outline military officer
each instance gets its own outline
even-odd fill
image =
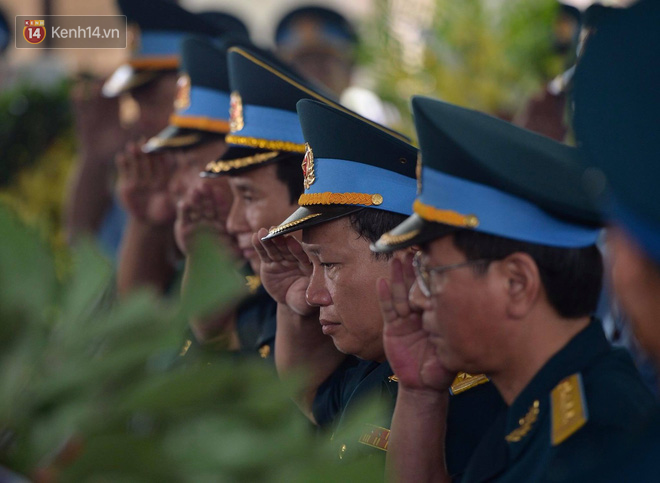
[[[356,48],[358,39],[354,28],[348,20],[337,11],[322,6],[301,6],[289,12],[279,21],[275,31],[275,43],[278,55],[303,75],[322,84],[338,97],[350,86],[352,73],[355,62]]]
[[[387,356],[399,379],[399,392],[392,425],[389,456],[394,476],[406,481],[447,480],[442,448],[449,385],[459,369],[488,375],[507,404],[472,455],[461,481],[510,481],[569,480],[579,472],[581,462],[602,450],[606,440],[627,434],[655,404],[626,351],[611,348],[598,321],[592,319],[601,287],[602,261],[595,244],[600,228],[599,218],[581,189],[581,172],[574,149],[487,115],[428,98],[413,97],[412,105],[423,161],[420,176],[421,192],[414,204],[415,214],[375,243],[376,251],[389,251],[417,243],[423,248],[415,257],[415,283],[395,258],[392,265],[391,285],[381,280],[379,294],[386,323],[384,337]],[[411,306],[422,307],[422,317],[411,310]]]
[[[592,193],[601,196],[610,217],[620,229],[614,230],[612,237],[614,252],[614,281],[618,296],[631,318],[640,341],[649,354],[656,358],[656,365],[660,365],[660,330],[656,330],[654,314],[660,313],[660,306],[646,306],[650,303],[656,304],[655,287],[647,284],[635,285],[630,271],[635,267],[645,267],[651,274],[660,255],[654,238],[660,214],[655,201],[656,181],[654,175],[655,163],[649,162],[660,154],[660,146],[653,126],[657,124],[659,100],[654,85],[660,76],[660,68],[654,57],[660,44],[660,38],[654,24],[660,17],[657,2],[644,1],[628,9],[610,9],[602,11],[600,20],[585,44],[584,53],[578,64],[575,81],[575,127],[577,136],[591,169],[587,169],[586,175],[588,186]],[[625,257],[626,263],[617,263],[617,254]],[[625,36],[627,40],[622,44],[616,36]],[[606,99],[611,100],[607,106],[603,104]]]
[[[106,100],[79,102],[82,111],[79,128],[82,156],[82,161],[76,173],[69,203],[68,223],[72,240],[81,232],[98,232],[102,247],[115,259],[127,219],[127,214],[112,196],[115,172],[112,162],[117,152],[131,160],[138,156],[142,137],[154,136],[167,125],[176,89],[180,42],[188,35],[215,37],[231,32],[236,35],[247,36],[246,28],[238,19],[221,13],[222,23],[216,15],[212,21],[202,15],[191,13],[172,2],[156,0],[119,0],[117,5],[129,23],[128,41],[130,52],[128,61],[117,69],[104,84],[98,95],[110,98]],[[122,101],[130,96],[137,107],[134,121],[127,130],[120,123]],[[132,141],[125,146],[127,138]]]
[[[244,24],[233,16],[218,12],[206,16],[192,13],[173,3],[160,0],[118,0],[118,6],[129,22],[129,46],[132,48],[128,62],[118,67],[103,87],[103,94],[109,97],[114,97],[142,86],[159,81],[165,75],[169,75],[172,84],[176,83],[177,71],[180,65],[180,45],[185,37],[193,35],[215,38],[230,33],[235,36],[247,39],[248,33]],[[171,102],[166,108],[171,110]]]
[[[158,200],[168,205],[171,213],[177,208],[174,223],[165,224],[162,237],[171,242],[173,235],[188,265],[192,238],[201,230],[209,231],[220,245],[230,249],[236,244],[226,231],[226,220],[231,202],[231,192],[225,179],[203,180],[199,175],[208,162],[226,151],[225,136],[229,131],[229,82],[226,58],[227,50],[234,42],[230,37],[214,42],[201,37],[188,37],[181,44],[181,67],[174,107],[168,126],[142,146],[142,151],[150,156],[140,156],[138,169],[119,164],[123,200],[136,222],[148,222],[150,206]],[[186,347],[195,342],[215,348],[220,341],[230,349],[252,348],[255,342],[231,336],[235,329],[233,310],[221,316],[195,320],[191,326],[195,337],[190,337]],[[152,256],[142,261],[128,255],[141,256],[144,251],[149,251],[152,246],[134,244],[132,250],[124,249],[121,263],[124,270],[139,270],[165,274],[162,283],[169,284],[170,272],[176,270],[171,257]],[[141,181],[155,184],[145,204],[143,191],[135,188]],[[162,174],[168,161],[173,163],[170,176]],[[160,159],[154,154],[168,152],[172,159]],[[148,179],[140,180],[135,174],[141,172],[148,174]]]
[[[660,46],[660,3],[644,0],[627,9],[590,9],[587,14],[598,14],[577,66],[574,84],[575,117],[574,122],[577,139],[584,152],[586,165],[585,177],[587,190],[599,200],[612,226],[608,238],[612,260],[612,276],[615,293],[629,317],[634,332],[643,348],[660,369],[660,298],[660,200],[657,187],[660,174],[657,161],[660,155],[660,139],[657,134],[660,106],[657,88],[660,78],[660,67],[657,57]],[[660,469],[657,457],[660,446],[660,412],[656,409],[652,419],[644,425],[643,431],[631,439],[612,441],[611,450],[586,463],[583,478],[595,481],[657,481]]]
[[[146,153],[172,152],[177,165],[168,190],[172,193],[171,206],[185,198],[185,203],[179,203],[175,227],[177,244],[182,253],[188,254],[190,237],[201,223],[212,229],[229,248],[234,242],[226,233],[225,224],[231,200],[231,193],[225,178],[212,181],[200,179],[199,174],[210,161],[226,152],[225,136],[229,131],[229,78],[226,58],[228,48],[236,42],[232,37],[213,42],[204,38],[190,37],[183,41],[181,47],[182,67],[174,103],[174,112],[170,117],[169,125],[157,135],[148,140],[141,150]],[[190,196],[194,186],[194,192],[201,194],[196,197]],[[211,203],[213,210],[208,209]]]
[[[375,291],[377,278],[387,276],[389,255],[372,254],[368,245],[409,215],[416,188],[415,175],[417,151],[403,136],[343,108],[309,100],[302,100],[297,105],[306,145],[306,153],[303,165],[305,191],[298,200],[301,207],[277,227],[259,232],[264,241],[253,238],[262,261],[261,272],[264,284],[278,303],[277,368],[281,375],[304,367],[310,375],[298,399],[299,407],[319,426],[331,429],[340,456],[387,451],[391,413],[397,390],[397,379],[386,360],[382,340],[382,320]],[[495,390],[485,377],[472,377],[464,374],[456,383],[450,418],[453,424],[447,439],[450,456],[448,466],[453,474],[460,473],[472,449],[502,403]],[[367,421],[358,435],[345,433],[345,421],[368,396],[380,398],[388,409],[379,419]],[[292,237],[283,235],[302,230],[302,245]],[[392,255],[402,259],[408,249]]]
[[[118,162],[143,163],[140,147],[144,137],[151,137],[167,126],[176,90],[177,72],[180,62],[179,44],[186,36],[193,35],[215,38],[228,33],[243,37],[247,36],[247,28],[237,19],[229,15],[215,13],[212,19],[189,12],[174,3],[155,0],[120,0],[118,6],[129,22],[129,39],[130,57],[126,63],[118,68],[102,87],[102,95],[111,98],[133,98],[137,107],[135,121],[127,131],[131,141],[119,151]],[[113,127],[121,133],[117,114],[111,111],[99,113],[88,124],[95,125],[96,131],[87,126],[88,140],[83,145],[85,154],[72,193],[70,223],[75,231],[84,229],[84,225],[94,224],[94,230],[98,228],[101,245],[115,258],[126,227],[131,230],[129,236],[139,242],[154,234],[154,230],[131,224],[125,211],[109,190],[114,183],[112,166],[106,166],[117,152],[116,142],[124,146],[125,140],[104,141]],[[162,243],[151,243],[152,250],[164,253],[172,247]],[[161,211],[162,216],[173,215],[170,209]],[[149,273],[147,268],[137,273]],[[133,283],[129,274],[128,286]],[[161,220],[155,220],[151,228]]]
[[[193,14],[172,3],[157,10],[155,0],[141,0],[120,5],[130,18],[140,22],[140,35],[129,63],[119,68],[106,84],[105,95],[118,95],[123,92],[130,92],[140,104],[140,112],[149,128],[141,131],[141,135],[156,136],[142,149],[143,142],[133,143],[116,160],[119,176],[117,190],[120,199],[128,214],[119,256],[117,284],[120,295],[130,293],[137,286],[150,286],[161,292],[166,292],[176,271],[176,249],[173,234],[177,203],[192,180],[196,180],[205,163],[223,152],[223,138],[228,129],[228,94],[226,61],[220,58],[225,54],[213,54],[212,48],[190,43],[186,48],[187,61],[177,82],[176,73],[181,64],[182,40],[194,33],[208,40],[225,36],[243,40],[247,34],[242,23],[230,15],[218,14],[227,19],[224,24],[216,19],[211,23],[199,14]],[[180,85],[179,89],[163,91],[164,79],[171,79],[172,86]],[[190,69],[194,70],[195,86],[190,85]],[[189,159],[194,156],[206,158],[191,164]],[[198,55],[193,52],[198,47],[202,49]],[[210,55],[211,62],[202,59]],[[184,147],[189,153],[182,155]]]
[[[240,254],[250,264],[255,275],[260,273],[260,260],[252,245],[252,235],[260,228],[274,226],[298,208],[297,202],[303,188],[303,181],[300,169],[304,152],[304,142],[295,107],[298,100],[305,98],[315,98],[325,102],[334,102],[332,97],[296,74],[268,53],[244,46],[229,49],[228,60],[231,92],[230,97],[230,133],[225,137],[230,149],[219,159],[208,164],[202,176],[211,177],[227,177],[233,196],[233,200],[227,222],[227,230],[237,241]],[[260,302],[249,305],[259,326],[251,329],[259,333],[258,344],[263,357],[272,356],[276,321],[276,304],[260,284],[257,276],[254,280]]]

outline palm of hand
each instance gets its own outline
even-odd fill
[[[118,172],[117,192],[121,202],[128,212],[140,221],[154,225],[162,225],[174,222],[176,213],[174,204],[168,186],[173,170],[172,160],[164,155],[145,154],[141,152],[138,143],[128,143],[126,151],[117,155],[116,161]]]
[[[231,201],[231,197],[227,190],[216,190],[212,185],[216,180],[200,178],[193,185],[189,187],[183,197],[177,204],[177,211],[174,232],[177,245],[183,254],[187,254],[197,233],[204,231],[210,234],[221,246],[231,249],[233,254],[237,252],[235,239],[227,232],[226,223]]]
[[[429,335],[422,326],[421,311],[411,306],[408,296],[414,280],[412,269],[412,258],[408,257],[404,264],[396,258],[391,263],[392,273],[390,285],[383,279],[379,280],[378,287],[379,299],[384,322],[384,345],[387,358],[400,383],[412,389],[429,389],[441,391],[446,390],[451,384],[455,376],[444,368],[434,346],[430,340]]]
[[[144,194],[145,199],[144,203],[146,207],[145,212],[145,219],[152,224],[157,225],[162,225],[170,223],[175,219],[175,210],[169,193],[165,190],[159,190],[150,191]]]
[[[308,258],[295,238],[287,236],[261,241],[261,238],[267,234],[266,229],[261,229],[257,234],[253,235],[253,244],[261,259],[261,280],[264,287],[277,302],[286,305],[297,314],[304,316],[313,314],[317,309],[308,304],[305,295],[312,269]]]
[[[428,334],[421,326],[421,317],[419,313],[413,313],[405,320],[399,320],[385,326],[384,333],[384,345],[387,358],[400,383],[414,389],[425,389],[444,390],[452,383],[454,376],[445,369],[437,355],[435,346],[428,340]]]
[[[296,280],[290,285],[286,293],[285,300],[286,305],[290,307],[295,312],[300,315],[309,315],[316,310],[308,304],[306,300],[306,290],[309,284],[309,276],[305,276],[300,274]]]

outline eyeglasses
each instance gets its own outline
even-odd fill
[[[430,297],[431,293],[431,274],[434,273],[441,277],[436,282],[436,286],[437,290],[441,290],[446,281],[446,272],[456,269],[490,262],[493,259],[478,259],[451,265],[438,266],[434,267],[424,267],[421,261],[422,251],[415,252],[413,259],[413,266],[418,284],[425,297]]]

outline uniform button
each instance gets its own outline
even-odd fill
[[[343,459],[345,453],[347,448],[346,445],[347,444],[342,444],[340,448],[339,455],[339,459]]]

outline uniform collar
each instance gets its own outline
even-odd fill
[[[591,323],[573,338],[542,367],[509,408],[502,411],[482,440],[470,461],[469,470],[469,481],[489,481],[502,472],[515,460],[519,457],[537,433],[549,427],[550,411],[550,392],[561,380],[570,375],[581,371],[609,350],[610,346],[604,334],[600,321],[592,319]],[[549,433],[546,438],[542,436],[549,446],[550,438]],[[510,434],[512,442],[505,440]],[[538,408],[533,404],[538,400]]]

